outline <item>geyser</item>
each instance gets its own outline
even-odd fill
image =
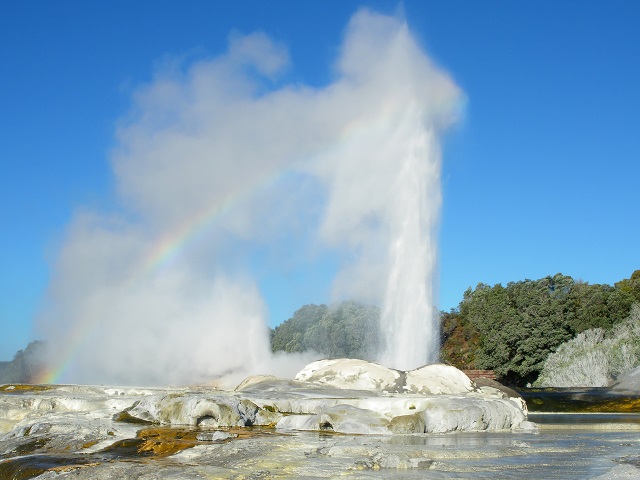
[[[410,109],[407,114],[407,119],[399,128],[404,129],[403,136],[394,140],[401,152],[398,175],[391,187],[392,194],[390,223],[389,270],[381,320],[381,332],[386,343],[386,349],[381,360],[383,364],[402,369],[414,368],[437,360],[439,343],[439,320],[435,312],[434,293],[435,273],[437,254],[434,229],[437,223],[440,204],[440,158],[433,131],[423,125],[419,113]]]
[[[325,254],[342,260],[333,285],[335,300],[346,298],[383,305],[381,333],[387,344],[378,360],[391,367],[408,370],[437,359],[437,326],[433,315],[436,255],[435,232],[440,204],[440,172],[439,135],[454,119],[461,94],[452,81],[429,61],[402,20],[361,10],[350,20],[331,84],[315,88],[281,81],[289,61],[286,49],[263,34],[232,35],[228,52],[216,58],[201,60],[187,66],[171,63],[160,68],[151,82],[135,91],[131,113],[119,124],[116,147],[111,158],[116,182],[117,205],[111,212],[80,211],[71,223],[52,280],[47,307],[38,324],[51,346],[57,374],[47,380],[90,383],[147,384],[189,383],[234,372],[237,379],[256,372],[288,376],[311,359],[275,359],[270,353],[266,318],[267,306],[254,275],[256,264],[291,270]],[[300,304],[319,300],[305,297]]]

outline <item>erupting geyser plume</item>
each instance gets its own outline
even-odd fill
[[[231,37],[227,54],[188,65],[168,64],[134,94],[132,111],[119,127],[112,161],[117,189],[118,208],[109,213],[80,211],[70,226],[51,285],[48,306],[38,324],[49,341],[56,369],[46,380],[83,382],[161,384],[200,381],[235,372],[240,376],[255,373],[291,374],[308,360],[275,359],[270,353],[266,323],[267,310],[252,269],[267,255],[271,266],[280,258],[288,264],[328,252],[343,260],[332,287],[336,299],[349,298],[383,305],[381,332],[387,344],[379,359],[389,366],[408,370],[437,358],[437,325],[433,316],[436,255],[435,232],[440,204],[440,160],[438,136],[455,119],[461,95],[452,81],[429,61],[402,20],[361,10],[350,20],[332,83],[318,88],[286,84],[282,78],[290,60],[285,49],[262,33]]]
[[[439,323],[434,297],[437,257],[435,228],[437,224],[440,205],[440,158],[434,131],[423,124],[419,113],[409,109],[406,120],[398,127],[404,129],[404,135],[396,140],[400,153],[399,171],[390,188],[392,192],[390,222],[391,240],[389,247],[389,270],[381,320],[381,330],[386,346],[381,362],[399,369],[408,370],[438,360]]]

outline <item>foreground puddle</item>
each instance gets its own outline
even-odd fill
[[[98,465],[100,462],[92,461],[84,456],[72,454],[70,455],[42,455],[38,454],[21,457],[0,463],[0,478],[10,480],[23,480],[30,479],[49,471],[55,471],[60,473],[72,471],[81,468]]]

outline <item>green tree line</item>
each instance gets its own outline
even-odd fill
[[[599,328],[608,331],[628,317],[633,303],[640,303],[640,270],[636,270],[630,277],[611,286],[606,284],[591,284],[560,274],[536,280],[527,280],[508,283],[506,287],[499,284],[492,286],[481,283],[465,292],[458,310],[449,313],[443,322],[444,332],[443,359],[463,368],[493,369],[498,377],[507,383],[518,385],[533,383],[539,375],[548,356],[560,346],[585,330]],[[467,349],[467,357],[458,358],[451,342],[457,342]],[[466,344],[460,338],[469,340]]]
[[[640,303],[640,270],[613,286],[602,284],[590,284],[559,273],[536,280],[526,280],[491,286],[481,283],[465,292],[458,308],[449,312],[441,312],[441,360],[462,369],[493,369],[499,379],[508,384],[523,385],[535,381],[550,353],[585,330],[596,328],[608,331],[627,318],[634,303]],[[306,305],[271,332],[272,351],[299,352],[311,349],[329,358],[345,357],[369,359],[373,358],[381,343],[378,332],[379,308],[352,302],[345,302],[333,307],[322,305]]]

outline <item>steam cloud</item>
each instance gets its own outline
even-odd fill
[[[261,33],[231,37],[227,54],[192,64],[184,72],[179,65],[164,65],[149,84],[137,89],[130,114],[120,122],[112,161],[120,206],[117,212],[79,211],[70,225],[49,292],[50,304],[39,320],[39,327],[54,348],[52,361],[59,366],[67,362],[62,380],[86,383],[136,384],[179,384],[210,380],[234,371],[238,377],[254,373],[292,374],[307,359],[275,358],[269,351],[265,304],[250,271],[250,251],[257,246],[265,248],[296,235],[314,239],[308,250],[331,249],[350,256],[334,281],[335,296],[385,304],[386,336],[417,334],[421,345],[412,358],[396,359],[390,344],[385,363],[402,368],[433,359],[434,344],[427,318],[434,307],[435,231],[440,203],[438,134],[454,120],[460,93],[449,77],[431,64],[401,20],[361,10],[350,20],[336,69],[335,81],[321,88],[277,83],[290,64],[286,48]],[[189,243],[164,262],[152,253],[160,241],[198,226]],[[412,318],[410,325],[393,324],[399,318]]]

